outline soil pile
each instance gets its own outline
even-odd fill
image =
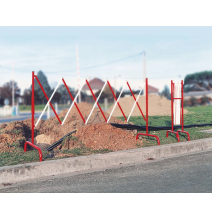
[[[56,149],[69,149],[83,147],[89,148],[93,150],[106,149],[115,151],[136,148],[136,143],[135,136],[132,131],[127,131],[122,129],[116,128],[106,123],[103,116],[98,108],[95,108],[91,116],[87,125],[85,126],[83,121],[75,106],[74,106],[70,112],[63,126],[60,125],[56,117],[53,117],[47,120],[41,120],[35,130],[34,137],[35,135],[35,144],[44,149],[53,143],[60,139],[73,130],[77,129],[77,132],[71,136],[67,137]],[[23,146],[26,141],[31,141],[31,118],[23,121],[14,122],[7,125],[5,124],[1,127],[0,132],[0,141],[3,145],[0,145],[0,153],[2,152],[1,149],[4,151],[10,151],[12,145],[19,144],[19,146]],[[93,107],[87,103],[79,103],[78,106],[85,120],[88,118],[89,114]],[[68,109],[62,111],[59,115],[60,120],[63,121],[68,111]],[[127,123],[117,119],[111,116],[110,122],[122,124]],[[110,114],[105,113],[106,118],[108,118]],[[141,145],[143,141],[139,141]],[[38,121],[35,119],[35,123]]]
[[[30,128],[26,125],[25,125],[23,121],[16,121],[18,122],[14,122],[7,124],[2,124],[0,127],[0,153],[5,152],[10,152],[17,146],[23,146],[25,141],[31,136],[31,132]]]
[[[106,149],[114,151],[136,148],[136,142],[135,137],[132,131],[130,132],[129,132],[125,130],[116,128],[109,124],[91,124],[93,125],[88,125],[77,130],[77,132],[72,135],[73,137],[71,138],[75,137],[87,147],[96,150],[102,149]],[[139,141],[140,144],[142,144],[142,141]]]
[[[86,126],[79,128],[76,133],[73,134],[65,139],[64,140],[61,146],[58,146],[58,148],[66,149],[70,149],[84,147],[88,148],[92,150],[110,150],[114,151],[130,149],[135,148],[137,143],[135,139],[135,136],[132,131],[128,131],[121,129],[116,128],[109,124],[106,124],[102,123],[100,124],[90,124]],[[138,144],[142,145],[143,140],[140,140]]]
[[[60,125],[56,117],[53,117],[45,121],[41,121],[38,128],[36,127],[38,135],[39,134],[43,134],[49,136],[51,136],[51,144],[55,142],[70,132],[76,129],[78,129],[84,126],[85,126],[83,121],[75,106],[74,106],[70,112],[63,126]],[[97,124],[106,123],[103,116],[98,108],[95,108],[88,122],[87,126],[90,124]],[[88,118],[89,114],[92,109],[92,105],[91,105],[87,103],[83,102],[78,104],[78,106],[85,120]],[[68,111],[68,109],[64,109],[59,115],[60,120],[63,121]],[[111,117],[110,122],[114,123],[118,123],[120,124],[127,123],[113,117]],[[109,116],[106,112],[105,115],[107,119]]]
[[[152,94],[149,94],[148,105],[148,110],[149,116],[171,116],[171,101],[166,98],[163,96],[156,95]],[[133,97],[132,96],[128,96],[126,97],[120,98],[119,102],[126,116],[128,116],[135,102]],[[144,115],[146,115],[146,97],[144,96],[140,96],[138,102]],[[118,106],[117,105],[112,115],[115,117],[123,116]],[[132,116],[141,116],[140,110],[138,109],[137,105],[136,105],[131,115]],[[112,110],[114,105],[113,105],[108,109],[107,113],[110,114]],[[185,108],[184,110],[184,114],[186,114],[188,112]],[[134,96],[137,98],[137,95]]]

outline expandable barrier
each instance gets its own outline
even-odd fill
[[[188,132],[184,131],[184,122],[183,99],[183,80],[181,80],[181,83],[173,83],[172,79],[171,82],[171,111],[172,125],[172,129],[167,131],[166,136],[167,138],[170,132],[176,134],[176,139],[177,137],[178,142],[180,142],[179,132],[183,133],[187,134],[188,140],[189,142],[190,140],[190,136]],[[182,128],[182,130],[180,130],[174,131],[174,125],[177,125],[175,124],[180,124]],[[180,100],[181,102],[181,107],[180,104]]]
[[[34,144],[34,129],[38,124],[42,117],[47,107],[50,105],[60,124],[61,125],[63,125],[69,113],[73,106],[74,105],[75,105],[84,123],[85,123],[85,119],[83,117],[81,112],[76,103],[76,100],[82,88],[82,86],[75,97],[74,99],[64,79],[62,77],[61,79],[58,83],[55,89],[50,98],[49,99],[39,80],[37,76],[37,75],[34,74],[34,70],[32,73],[32,91],[31,108],[32,119],[31,124],[32,129],[31,136],[31,141],[33,142],[26,141],[24,145],[24,150],[26,153],[27,149],[27,145],[31,145],[33,147],[38,150],[39,154],[39,160],[42,161],[42,152],[39,147]],[[72,103],[63,121],[62,123],[59,117],[52,104],[51,105],[51,100],[62,81],[64,84],[73,102]],[[34,101],[34,80],[36,79],[43,93],[47,100],[48,101],[39,118],[36,123],[35,125],[34,122],[35,106]]]
[[[146,92],[146,117],[144,117],[143,113],[137,101],[138,101],[139,94],[137,98],[137,100],[135,97],[128,83],[128,86],[129,88],[135,101],[136,104],[137,102],[137,105],[143,117],[146,122],[146,133],[138,133],[136,136],[136,140],[138,140],[139,135],[150,136],[156,138],[157,140],[158,145],[160,145],[160,140],[158,136],[149,134],[148,131],[148,78],[146,78],[146,82],[145,86]]]
[[[92,89],[88,81],[86,79],[86,82],[88,86],[95,101],[95,102],[91,111],[89,114],[88,119],[87,117],[86,121],[77,105],[76,101],[81,91],[82,87],[78,90],[78,92],[74,98],[71,93],[64,79],[65,78],[61,78],[49,99],[47,95],[37,76],[35,75],[33,70],[32,75],[32,90],[31,109],[32,119],[31,123],[32,127],[31,139],[32,142],[27,141],[24,145],[24,150],[26,153],[27,149],[27,145],[30,145],[39,151],[39,160],[42,161],[42,152],[40,148],[34,144],[34,128],[37,126],[43,115],[48,106],[50,105],[54,113],[60,124],[60,126],[64,124],[74,104],[83,121],[85,125],[87,124],[90,118],[96,105],[97,105],[101,112],[103,116],[106,123],[109,123],[111,117],[113,113],[116,106],[118,105],[119,109],[121,110],[122,114],[127,122],[128,122],[135,107],[136,104],[144,120],[146,121],[146,133],[139,133],[135,136],[137,141],[139,135],[142,135],[154,137],[157,139],[158,145],[160,145],[160,141],[158,137],[159,136],[149,134],[148,131],[148,79],[146,79],[146,118],[144,115],[138,102],[139,97],[143,89],[143,86],[141,89],[136,99],[135,96],[127,80],[126,83],[135,101],[135,102],[127,119],[126,115],[125,115],[123,110],[120,105],[119,101],[124,89],[124,86],[122,89],[119,95],[118,99],[117,99],[112,87],[111,86],[109,81],[107,80],[101,90],[100,93],[97,98],[94,94]],[[73,102],[72,103],[63,121],[61,121],[51,102],[52,99],[54,95],[61,83],[62,81],[67,90]],[[106,117],[98,102],[99,99],[107,83],[116,101],[112,110],[108,118],[108,120]],[[35,107],[34,100],[34,83],[35,79],[36,79],[43,93],[47,100],[47,103],[36,123],[35,125],[34,122]]]

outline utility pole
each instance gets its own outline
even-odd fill
[[[147,52],[143,51],[143,80],[144,84],[146,80],[146,53]],[[143,90],[144,95],[146,95],[146,92],[145,94],[146,91],[145,92],[146,89],[146,83]]]
[[[14,101],[14,62],[12,62],[12,106],[13,108],[15,104]]]
[[[80,86],[80,78],[79,63],[79,55],[78,50],[78,46],[76,43],[76,52],[77,66],[77,78],[78,90],[79,92]],[[81,100],[81,92],[79,94],[78,101],[80,104]]]
[[[115,95],[116,97],[116,74],[114,78],[114,83]],[[114,97],[114,99],[114,104],[116,101]]]

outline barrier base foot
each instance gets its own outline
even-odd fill
[[[39,156],[39,160],[41,163],[42,159],[42,153],[41,149],[37,146],[33,144],[30,142],[26,141],[24,145],[24,152],[28,151],[27,150],[27,145],[29,145],[38,150]]]
[[[136,136],[136,140],[138,140],[138,136],[141,135],[154,137],[158,140],[157,141],[158,145],[160,145],[160,140],[158,136],[144,133],[138,133]]]
[[[176,134],[176,139],[177,137],[178,142],[180,142],[179,133],[174,131],[168,130],[166,134],[166,136],[167,138],[169,133],[173,133]]]
[[[188,132],[180,130],[179,130],[176,132],[181,132],[187,134],[188,140],[189,142],[190,140],[190,136]]]

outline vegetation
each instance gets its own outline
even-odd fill
[[[204,72],[200,72],[191,74],[187,74],[184,80],[184,84],[186,85],[187,84],[196,83],[197,85],[200,81],[205,80],[207,81],[212,79],[212,71],[202,71]]]
[[[204,72],[193,73],[195,74],[190,74],[186,75],[185,79],[184,80],[184,92],[195,91],[204,91],[208,90],[208,91],[212,89],[212,71],[202,71]]]
[[[184,125],[199,124],[211,123],[212,125],[212,106],[198,106],[196,107],[192,107],[186,108],[189,112],[190,113],[184,115]],[[183,129],[188,132],[189,132],[191,140],[195,140],[199,139],[212,137],[212,133],[208,133],[198,132],[202,130],[212,129],[212,127],[210,126],[205,126],[203,127],[199,127],[187,128]],[[149,116],[149,126],[171,126],[171,117],[169,116]],[[174,134],[169,134],[169,138],[166,138],[166,131],[151,131],[148,133],[152,134],[157,135],[160,139],[161,144],[166,144],[175,143],[178,141],[177,140]],[[143,136],[145,140],[144,141],[143,147],[148,146],[157,145],[156,139],[151,137],[145,137]],[[132,122],[137,125],[145,125],[145,122],[142,117],[131,117],[130,121],[128,122]],[[187,135],[182,133],[180,135],[180,141],[187,141]],[[120,120],[121,118],[124,122],[124,118],[120,116]],[[139,145],[139,140],[138,143]]]
[[[0,86],[0,104],[3,105],[4,103],[4,101],[2,100],[7,99],[9,100],[9,104],[12,104],[12,81],[8,81],[10,82],[6,82],[1,88]],[[20,95],[21,90],[20,89],[18,86],[17,82],[14,81],[14,87],[15,101],[17,101],[17,99]]]
[[[170,90],[168,86],[166,85],[165,85],[163,90],[160,94],[161,96],[165,96],[166,98],[170,100],[171,98]]]

